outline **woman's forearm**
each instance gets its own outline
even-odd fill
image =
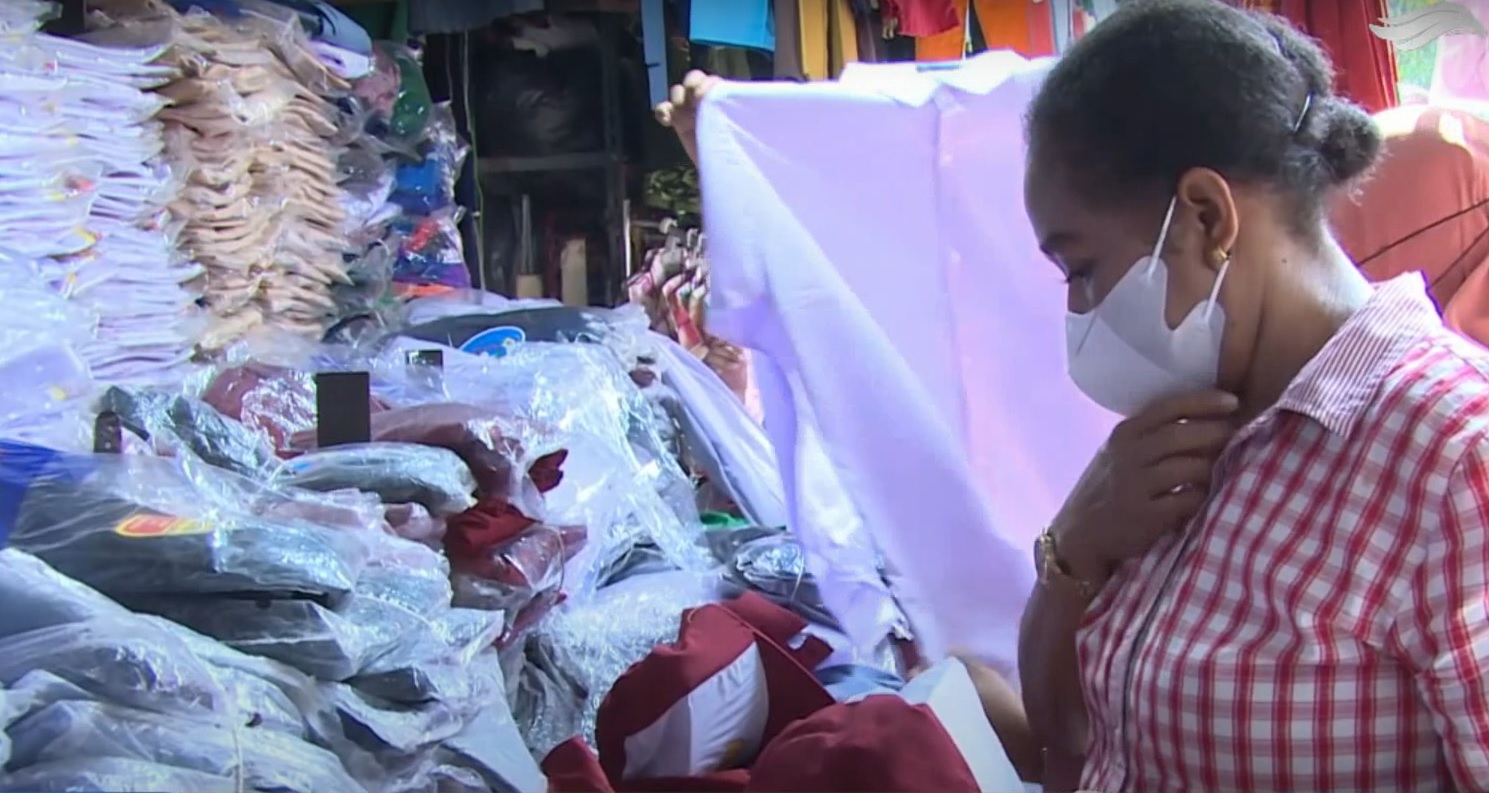
[[[1020,633],[1019,660],[1022,694],[1032,733],[1044,750],[1043,782],[1048,792],[1076,790],[1086,746],[1088,723],[1081,690],[1074,636],[1088,602],[1073,591],[1068,592],[1059,587],[1037,586],[1024,613]]]

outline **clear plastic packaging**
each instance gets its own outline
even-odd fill
[[[540,458],[564,449],[562,480],[541,498],[523,497],[521,491],[504,491],[525,515],[549,526],[582,526],[588,529],[587,545],[569,563],[564,587],[570,598],[586,598],[606,583],[611,572],[638,544],[653,543],[679,568],[702,572],[715,565],[698,543],[700,527],[692,487],[659,436],[656,415],[615,354],[603,345],[526,343],[499,360],[444,348],[440,392],[444,399],[475,406],[468,410],[503,430],[508,468],[526,472]],[[393,404],[416,404],[430,400],[428,384],[411,381],[402,362],[407,351],[429,348],[428,343],[399,338],[372,363],[380,395]]]
[[[265,476],[276,461],[272,450],[262,437],[240,423],[225,416],[205,402],[181,395],[153,391],[110,388],[101,398],[99,408],[119,415],[125,426],[150,442],[158,453],[167,455],[194,454],[208,464],[247,476]]]
[[[577,734],[594,746],[594,725],[600,702],[620,675],[662,643],[677,641],[682,611],[716,600],[720,594],[717,576],[680,571],[636,576],[601,590],[588,602],[572,604],[554,613],[529,640],[512,707],[529,746],[538,757]]]
[[[435,517],[445,517],[462,512],[475,505],[475,479],[466,463],[455,453],[437,447],[407,443],[366,443],[310,452],[284,462],[273,477],[274,483],[316,491],[355,489],[376,494],[387,504],[418,503]]]
[[[157,595],[255,594],[265,597],[340,597],[350,592],[367,560],[367,536],[380,533],[381,505],[346,499],[321,498],[273,491],[228,472],[185,458],[176,459],[118,455],[68,455],[15,443],[0,444],[0,477],[18,485],[10,538],[11,546],[34,554],[62,572],[113,597]]]
[[[472,284],[469,270],[465,262],[462,238],[458,227],[459,215],[458,208],[447,207],[427,216],[400,216],[390,223],[391,234],[398,242],[398,257],[393,266],[394,283],[412,286],[437,286],[468,290]]]
[[[49,763],[63,763],[80,758],[110,758],[162,764],[226,780],[241,778],[249,788],[257,790],[321,790],[357,793],[365,789],[347,775],[334,753],[268,730],[254,730],[250,739],[236,729],[186,721],[99,702],[58,702],[37,710],[13,725],[9,731],[13,740],[12,763],[23,768]]]

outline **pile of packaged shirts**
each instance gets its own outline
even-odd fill
[[[92,338],[77,347],[97,377],[123,383],[164,383],[179,380],[195,340],[194,297],[183,285],[200,275],[200,268],[176,252],[176,226],[166,208],[179,188],[178,174],[164,164],[162,128],[156,118],[165,102],[150,90],[170,79],[170,70],[153,62],[159,50],[102,46],[29,32],[43,8],[12,2],[6,12],[17,15],[18,33],[0,53],[0,110],[9,122],[0,157],[0,221],[7,229],[5,244],[21,260],[37,267],[48,284],[90,316]],[[18,19],[28,9],[30,22]]]
[[[157,48],[175,77],[156,91],[168,104],[158,116],[164,122],[167,160],[183,174],[184,185],[169,208],[182,224],[180,240],[184,251],[205,267],[204,300],[212,319],[200,343],[205,350],[219,350],[261,324],[318,337],[335,315],[332,287],[349,282],[342,261],[344,244],[340,234],[344,219],[337,183],[335,142],[341,133],[336,110],[326,97],[350,87],[317,59],[294,14],[276,5],[244,6],[242,15],[229,21],[200,13],[178,14],[162,6],[146,17],[127,0],[99,3],[106,17],[115,6],[130,6],[112,24],[90,33],[90,38]]]

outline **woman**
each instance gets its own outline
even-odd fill
[[[1073,46],[1051,72],[1029,111],[1026,205],[1044,249],[1069,282],[1067,333],[1071,377],[1093,400],[1128,416],[1092,463],[1035,549],[1041,581],[1027,608],[1021,640],[1022,710],[990,671],[980,670],[988,713],[1024,773],[1055,791],[1489,791],[1489,541],[1489,361],[1479,348],[1444,328],[1418,275],[1371,287],[1331,236],[1323,221],[1327,198],[1372,167],[1380,135],[1364,112],[1333,94],[1331,66],[1316,45],[1278,19],[1207,0],[1131,0]],[[659,113],[679,127],[709,83],[697,77]]]
[[[1043,248],[1069,281],[1067,336],[1072,378],[1093,399],[1127,415],[1040,541],[1041,582],[1027,609],[1021,644],[1024,698],[1052,788],[1109,790],[1366,791],[1489,791],[1489,550],[1484,523],[1489,513],[1489,362],[1481,350],[1444,328],[1417,274],[1370,287],[1322,222],[1327,198],[1370,168],[1381,145],[1378,131],[1363,111],[1332,94],[1332,68],[1318,47],[1279,19],[1204,0],[1141,0],[1124,6],[1068,51],[1029,108],[1026,206]]]

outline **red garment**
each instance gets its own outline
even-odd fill
[[[1186,530],[1161,539],[1147,554],[1123,564],[1084,615],[1077,643],[1091,741],[1080,789],[1108,791],[1194,790],[1347,792],[1489,790],[1489,621],[1485,615],[1489,553],[1489,353],[1443,327],[1418,275],[1407,275],[1382,285],[1288,386],[1278,402],[1238,432],[1218,460],[1208,503]]]
[[[959,26],[962,21],[957,12],[955,0],[884,0],[881,6],[884,21],[895,23],[899,35],[913,37],[924,37],[940,34]]]
[[[538,524],[504,500],[485,498],[468,511],[448,519],[444,543],[450,562],[457,606],[505,612],[509,620],[500,643],[508,644],[562,601],[563,567],[586,545],[587,533],[584,527],[554,527]]]
[[[1369,27],[1388,15],[1386,0],[1262,0],[1254,5],[1273,8],[1301,30],[1321,42],[1333,61],[1336,71],[1335,90],[1373,113],[1398,105],[1398,70],[1392,45],[1374,34]]]
[[[602,703],[596,722],[597,756],[577,737],[554,749],[542,763],[553,793],[614,793],[620,791],[712,791],[775,793],[842,791],[970,793],[979,789],[957,746],[929,709],[890,695],[871,696],[854,704],[836,704],[811,671],[828,657],[831,649],[812,636],[793,650],[791,645],[806,625],[802,619],[753,593],[728,602],[685,611],[677,644],[660,646],[618,679]],[[752,661],[756,652],[769,697],[759,735],[736,743],[762,746],[754,758],[729,754],[719,770],[690,776],[660,776],[647,773],[659,741],[677,740],[668,720],[680,708],[707,726],[709,702],[691,700],[703,686],[720,677],[739,678],[742,660]],[[692,734],[682,740],[705,741],[711,736]],[[677,762],[673,752],[662,749],[667,761]]]
[[[463,513],[448,518],[446,522],[445,547],[452,559],[467,559],[479,557],[489,550],[512,540],[534,525],[534,521],[504,499],[486,497],[479,500],[475,506]]]

